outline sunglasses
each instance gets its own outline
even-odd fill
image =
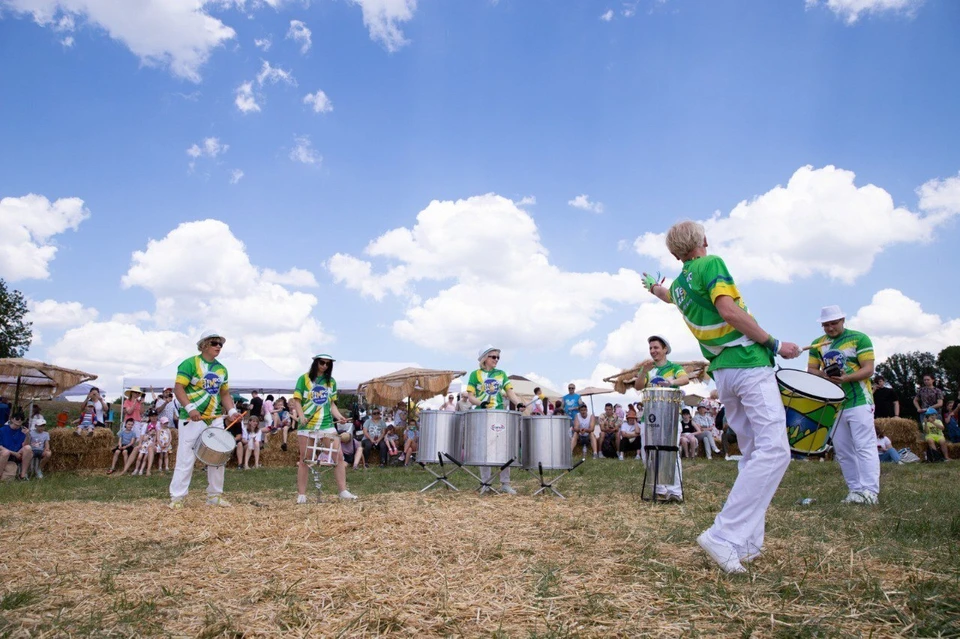
[[[224,342],[215,340],[209,342],[210,347],[222,347],[224,344]]]
[[[495,360],[499,360],[501,356],[497,355],[488,355],[488,358],[490,358]]]
[[[319,365],[328,366],[332,363],[328,360],[318,360],[318,363]]]

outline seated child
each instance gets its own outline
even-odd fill
[[[93,405],[88,403],[82,408],[80,418],[76,421],[77,429],[74,433],[78,435],[87,434],[92,434],[95,427],[95,411]]]
[[[418,449],[418,439],[419,433],[416,419],[410,418],[404,434],[405,439],[404,444],[404,451],[401,458],[405,462],[404,465],[409,465],[413,453],[416,453]]]
[[[251,455],[253,455],[256,469],[260,467],[259,459],[263,434],[261,431],[259,418],[255,415],[251,415],[248,419],[242,433],[242,440],[246,447],[244,462],[244,469],[249,470],[250,468],[249,463]]]
[[[156,441],[156,427],[153,425],[148,425],[146,431],[139,441],[139,450],[133,475],[145,475],[150,477]]]
[[[399,454],[400,452],[398,448],[399,437],[396,432],[396,427],[393,425],[388,425],[384,437],[384,441],[386,445],[389,457],[391,457]]]
[[[156,445],[156,452],[159,456],[158,466],[158,470],[162,472],[165,470],[169,471],[169,454],[171,450],[172,440],[172,436],[169,427],[169,420],[167,416],[162,416],[159,420],[159,428],[157,432]]]
[[[46,430],[46,421],[42,418],[34,421],[35,430],[30,432],[30,443],[33,455],[33,459],[36,464],[36,475],[39,480],[43,478],[43,469],[46,465],[51,457],[50,440],[50,434]]]
[[[927,409],[924,415],[924,430],[925,440],[929,449],[934,450],[939,446],[943,455],[945,461],[950,461],[946,439],[943,433],[943,423],[937,418],[939,417],[937,409],[931,407]]]
[[[113,474],[119,458],[122,452],[123,458],[123,473],[130,464],[129,459],[133,452],[136,438],[134,427],[135,420],[132,418],[128,418],[118,435],[117,446],[111,451],[114,453],[111,467],[107,474]]]

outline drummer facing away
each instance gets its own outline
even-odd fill
[[[197,343],[199,354],[186,359],[178,366],[173,393],[181,405],[176,464],[170,486],[171,509],[180,509],[188,492],[195,461],[194,446],[202,431],[208,427],[224,428],[223,411],[231,419],[237,419],[238,413],[228,387],[228,374],[226,369],[217,359],[226,340],[217,331],[205,331]],[[206,466],[208,482],[206,503],[211,506],[230,507],[230,503],[222,498],[224,478],[224,467]]]
[[[644,286],[661,300],[676,305],[701,348],[702,354],[710,363],[708,370],[714,379],[730,425],[736,433],[743,456],[735,482],[723,507],[710,528],[698,537],[697,542],[724,571],[731,573],[746,572],[742,564],[758,556],[763,546],[766,511],[790,461],[785,415],[773,366],[776,354],[789,359],[798,357],[800,350],[796,344],[777,340],[761,327],[748,311],[732,276],[721,257],[706,254],[708,245],[703,225],[685,220],[670,228],[666,237],[666,245],[671,254],[683,263],[681,273],[668,287],[644,273]]]
[[[813,341],[808,356],[808,372],[825,377],[841,387],[845,396],[842,411],[834,427],[832,439],[836,457],[849,491],[842,503],[878,504],[880,465],[876,449],[876,438],[874,424],[874,401],[870,381],[874,371],[874,352],[871,340],[863,333],[845,328],[845,316],[838,305],[822,307],[820,319],[824,334]]]
[[[504,395],[521,409],[524,407],[522,401],[513,389],[511,381],[505,372],[497,368],[500,358],[501,350],[490,345],[478,353],[479,369],[473,371],[468,378],[465,398],[476,408],[501,410],[505,409]],[[500,470],[501,491],[511,495],[517,494],[510,484],[510,467]],[[484,483],[480,493],[488,492],[491,470],[490,466],[481,466],[479,475]]]

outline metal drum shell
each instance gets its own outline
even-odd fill
[[[212,427],[206,427],[201,432],[195,441],[193,449],[196,458],[203,463],[208,466],[218,467],[223,466],[229,461],[236,447],[236,443],[233,437],[229,432],[222,428]],[[227,440],[218,433],[226,433],[230,440],[232,446],[229,450],[223,451],[212,446],[216,444],[227,445]]]
[[[678,447],[679,433],[680,412],[683,401],[683,392],[677,388],[659,387],[643,389],[644,429],[644,446],[663,446]],[[676,483],[679,451],[659,451],[658,477],[654,479],[652,473],[648,473],[648,483],[660,485],[670,485]],[[647,463],[650,468],[651,454],[655,451],[647,451]]]
[[[439,453],[446,453],[459,461],[463,453],[463,437],[462,424],[458,413],[451,411],[444,411],[422,410],[419,415],[419,441],[417,455],[417,461],[424,463],[439,463]]]
[[[568,470],[572,468],[572,457],[570,429],[570,419],[566,416],[524,416],[521,420],[521,455],[523,468],[532,471],[537,470],[542,463],[542,469],[561,470]]]
[[[487,409],[488,410],[472,410],[459,413],[463,428],[463,445],[464,451],[462,463],[472,466],[501,466],[512,459],[511,466],[515,465],[519,466],[520,450],[520,413],[511,411]]]

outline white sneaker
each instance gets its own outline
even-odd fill
[[[638,452],[635,457],[635,460],[638,461],[642,461],[642,458],[640,454]]]
[[[305,494],[298,494],[296,502],[298,504],[306,504],[307,502],[307,498]]]
[[[599,459],[600,457],[601,456],[597,453],[593,453],[593,458],[595,459]]]
[[[42,470],[41,471],[38,467],[36,470],[36,477],[39,479],[43,479],[44,477]]]
[[[172,499],[168,506],[172,510],[182,510],[184,506],[183,499]]]
[[[341,500],[357,500],[358,498],[357,496],[351,493],[347,490],[343,490],[338,495]]]
[[[501,484],[501,492],[511,495],[515,495],[517,494],[516,490],[512,488],[511,484]]]
[[[731,544],[715,539],[707,530],[697,538],[697,542],[704,551],[727,573],[743,573],[747,571],[740,562],[736,549]]]
[[[724,458],[728,461],[738,461],[742,459],[742,455],[728,455]]]
[[[624,461],[624,456],[622,452],[619,452],[618,454],[618,458],[620,461]]]
[[[841,503],[853,503],[870,505],[874,505],[878,504],[878,495],[870,491],[851,491]]]
[[[214,495],[207,498],[206,504],[207,506],[226,507],[230,507],[233,505],[225,499],[220,495]]]

